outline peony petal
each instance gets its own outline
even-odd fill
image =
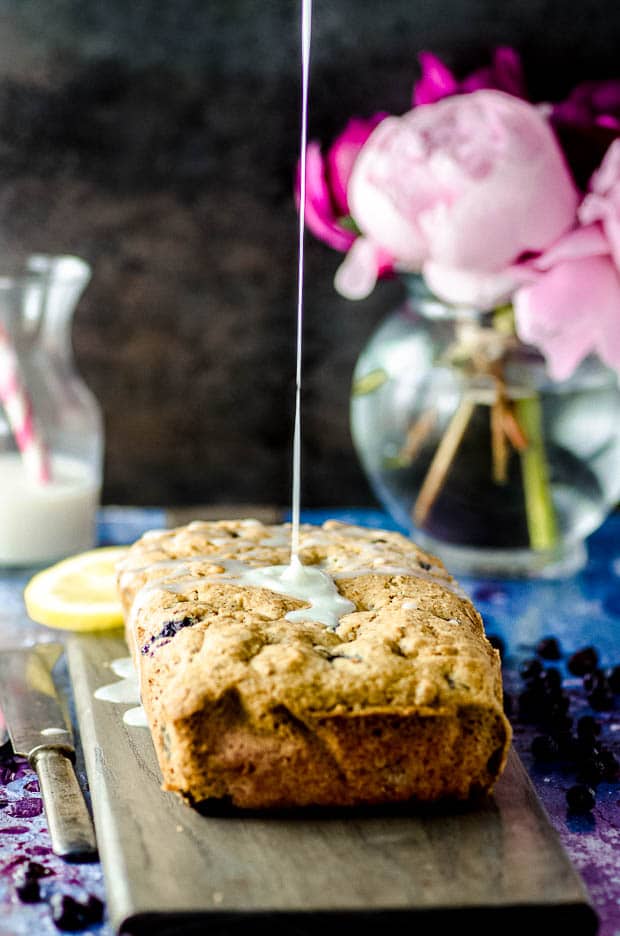
[[[591,82],[590,91],[590,95],[595,109],[600,113],[611,113],[620,114],[620,80],[616,79],[611,79]]]
[[[576,100],[567,99],[566,101],[555,103],[551,106],[551,119],[554,124],[560,127],[564,125],[575,127],[589,127],[592,122],[592,117],[589,109],[586,104]]]
[[[388,117],[377,126],[356,157],[349,182],[348,199],[352,215],[361,233],[384,248],[404,271],[419,272],[428,260],[447,270],[466,272],[479,276],[502,273],[523,255],[541,252],[575,225],[579,195],[550,124],[533,105],[502,91],[484,90],[448,97],[428,107],[417,107],[400,117]]]
[[[580,362],[589,354],[596,351],[607,364],[620,369],[620,278],[609,257],[594,256],[560,263],[539,278],[536,283],[519,289],[514,297],[515,318],[517,333],[522,340],[539,348],[546,357],[550,374],[555,381],[568,378]]]
[[[456,128],[462,123],[464,143],[448,141],[429,162],[430,186],[437,195],[435,204],[418,215],[418,225],[428,243],[428,257],[448,267],[491,273],[502,271],[524,253],[541,251],[574,225],[578,195],[558,144],[546,120],[528,103],[501,91],[476,91],[466,97],[449,99],[436,106],[436,124],[440,117],[440,107],[453,110]]]
[[[411,272],[418,272],[424,259],[426,245],[416,223],[415,212],[410,216],[412,202],[402,196],[403,187],[416,189],[413,198],[428,199],[424,186],[416,184],[418,180],[410,160],[410,141],[401,118],[388,117],[377,126],[360,152],[353,168],[348,189],[348,198],[352,215],[361,231],[374,243],[381,246],[390,256],[397,258],[400,265]]]
[[[340,225],[333,208],[325,173],[325,165],[318,142],[310,142],[306,151],[306,195],[305,216],[306,226],[318,238],[333,248],[343,252],[349,249],[356,236],[352,231],[348,231]],[[300,167],[298,163],[296,177],[295,194],[298,205],[300,196]]]
[[[495,49],[493,65],[496,78],[496,87],[515,96],[527,99],[527,88],[521,59],[519,54],[513,47],[501,46]]]
[[[596,125],[616,133],[620,132],[620,118],[613,115],[598,115],[595,119],[595,123]]]
[[[576,86],[565,100],[555,104],[553,114],[554,121],[559,124],[565,124],[586,129],[595,124],[614,128],[620,121],[620,81],[613,79],[602,81],[589,81],[583,82]]]
[[[385,253],[367,238],[359,237],[352,246],[343,262],[337,270],[334,281],[336,290],[347,299],[359,300],[367,297],[375,287],[381,266],[385,261]]]
[[[593,224],[576,228],[566,234],[541,255],[531,262],[537,270],[546,271],[562,261],[585,258],[592,256],[604,256],[609,254],[610,248],[599,224]]]
[[[590,192],[584,199],[579,210],[579,218],[584,223],[600,221],[616,264],[620,271],[620,140],[616,140],[609,147],[599,168],[593,175],[590,182]]]
[[[421,52],[418,57],[421,68],[421,77],[414,85],[412,99],[413,106],[419,106],[433,103],[445,97],[458,92],[458,84],[451,70],[445,66],[441,60],[431,53]]]
[[[462,81],[460,87],[461,92],[470,93],[477,90],[486,89],[499,90],[517,97],[527,99],[527,92],[520,58],[518,53],[510,47],[498,47],[494,53],[492,65],[477,70]]]
[[[388,114],[384,112],[379,112],[369,119],[351,118],[342,133],[337,137],[327,153],[326,162],[326,175],[334,206],[340,215],[349,215],[349,208],[347,196],[347,188],[353,165],[361,148],[375,128]]]
[[[592,192],[602,195],[609,195],[620,180],[620,140],[615,140],[610,145],[598,170],[593,174],[589,187]]]
[[[530,267],[514,265],[499,273],[488,273],[450,268],[434,262],[426,262],[422,272],[425,281],[431,292],[444,301],[457,306],[469,306],[485,311],[490,310],[510,300],[517,286],[532,280],[535,276]]]

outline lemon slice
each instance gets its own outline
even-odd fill
[[[24,599],[28,615],[36,622],[50,627],[75,631],[100,631],[120,627],[123,622],[123,614],[116,583],[116,564],[127,552],[126,547],[113,546],[96,548],[61,561],[34,575],[24,588]]]

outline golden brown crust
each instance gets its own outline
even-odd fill
[[[140,672],[142,696],[166,786],[193,801],[227,797],[236,805],[250,808],[378,803],[415,799],[426,802],[448,797],[462,799],[491,790],[504,767],[512,732],[503,711],[500,657],[486,638],[480,616],[439,561],[401,535],[335,523],[302,527],[300,555],[305,564],[318,563],[334,576],[339,591],[356,609],[342,617],[335,632],[313,621],[292,622],[284,616],[305,602],[264,588],[242,586],[226,576],[225,562],[238,559],[250,566],[285,564],[290,556],[289,528],[248,521],[219,521],[148,534],[131,548],[119,569],[119,588],[126,613],[128,642]]]

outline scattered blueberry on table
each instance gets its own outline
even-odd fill
[[[590,814],[596,805],[597,789],[602,783],[616,784],[620,794],[620,761],[613,747],[616,740],[598,713],[620,711],[619,665],[601,669],[598,650],[592,645],[583,646],[567,656],[562,651],[560,643],[555,636],[547,636],[538,642],[532,655],[526,655],[517,665],[518,685],[508,677],[506,682],[513,687],[506,690],[508,716],[516,729],[526,728],[534,733],[529,744],[529,751],[534,765],[554,770],[565,785],[565,795],[568,815]],[[506,652],[501,638],[491,634],[489,640],[502,653]],[[558,666],[563,660],[566,672],[566,679]],[[522,729],[517,738],[523,743]]]
[[[81,931],[86,927],[103,919],[104,905],[96,896],[90,895],[84,900],[78,900],[70,895],[57,891],[50,897],[50,906],[52,914],[52,918],[58,929],[65,931]]]
[[[541,659],[548,660],[561,660],[561,653],[559,644],[557,639],[552,636],[548,636],[541,639],[538,643],[536,649],[537,654]]]

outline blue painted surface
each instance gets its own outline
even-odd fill
[[[589,540],[589,562],[579,575],[560,581],[520,581],[460,579],[484,618],[487,632],[503,638],[507,648],[504,670],[506,692],[515,699],[520,689],[518,663],[531,654],[540,638],[554,633],[565,654],[559,664],[571,701],[570,716],[592,713],[602,722],[604,742],[620,756],[620,696],[613,711],[593,713],[585,699],[581,682],[566,670],[566,660],[573,651],[591,643],[598,649],[603,666],[620,663],[620,514],[612,516]],[[0,929],[3,936],[58,936],[46,903],[29,905],[18,902],[12,882],[15,863],[29,857],[45,863],[55,872],[45,881],[46,890],[60,889],[77,896],[87,891],[103,897],[103,879],[99,865],[65,865],[51,854],[34,775],[22,762],[16,762],[6,750],[0,753]],[[543,803],[567,851],[583,879],[600,919],[599,936],[620,936],[620,783],[599,784],[595,809],[585,817],[569,816],[564,794],[575,778],[568,773],[534,765],[529,749],[535,728],[513,722],[515,746],[528,770]],[[129,543],[147,529],[165,526],[165,514],[159,510],[114,508],[100,511],[100,545]],[[28,576],[28,572],[0,574],[0,635],[9,620],[27,628],[20,593]],[[329,518],[377,528],[397,530],[398,526],[379,510],[312,511],[302,512],[303,522],[320,523]],[[83,931],[98,936],[113,936],[106,923]]]

